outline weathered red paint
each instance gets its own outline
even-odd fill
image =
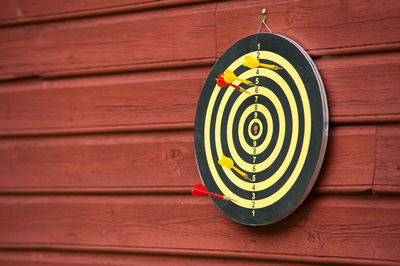
[[[142,1],[128,0],[112,1],[43,1],[33,6],[29,0],[14,0],[0,3],[0,190],[0,265],[88,265],[92,264],[147,265],[171,264],[176,265],[253,265],[298,263],[384,265],[399,264],[400,232],[400,171],[400,36],[396,30],[400,24],[400,1],[280,1],[276,2],[256,1]],[[212,65],[221,53],[238,39],[256,32],[261,8],[268,8],[267,23],[274,32],[286,35],[301,44],[314,58],[326,86],[331,123],[326,158],[313,192],[300,208],[287,218],[271,226],[251,228],[234,223],[219,212],[208,197],[196,198],[190,195],[192,185],[200,182],[194,156],[193,129],[195,109],[202,85]]]

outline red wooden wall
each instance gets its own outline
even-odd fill
[[[204,265],[246,265],[300,263],[342,263],[370,265],[400,265],[400,1],[364,0],[237,1],[141,0],[96,1],[28,0],[1,0],[0,9],[0,265],[141,265],[145,264]],[[220,213],[208,198],[195,198],[190,195],[190,187],[200,181],[194,156],[193,133],[195,110],[203,82],[216,59],[236,40],[256,32],[261,9],[268,9],[267,22],[274,32],[288,36],[302,45],[315,60],[326,86],[331,121],[327,154],[317,185],[301,207],[286,219],[270,226],[251,228],[235,223]]]

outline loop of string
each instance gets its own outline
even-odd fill
[[[257,34],[258,32],[259,34],[262,24],[264,24],[266,28],[267,28],[270,33],[272,33],[272,32],[268,26],[265,21],[266,20],[267,12],[266,14],[266,10],[265,8],[261,11],[262,17],[260,18],[260,22],[258,30]]]

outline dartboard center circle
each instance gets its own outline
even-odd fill
[[[263,128],[263,124],[259,119],[255,118],[251,120],[248,126],[248,134],[252,140],[256,140],[259,139],[262,134],[264,130]]]

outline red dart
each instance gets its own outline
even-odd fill
[[[228,85],[230,84],[226,83],[223,77],[223,73],[222,73],[218,75],[218,79],[216,79],[217,81],[217,85],[222,88],[223,87],[227,86]]]
[[[226,86],[229,85],[233,87],[237,90],[241,92],[245,92],[250,93],[248,92],[244,89],[239,86],[235,85],[234,84],[225,82],[224,78],[224,74],[222,73],[218,75],[217,84],[221,88]]]
[[[199,197],[202,196],[209,195],[225,200],[233,200],[228,197],[223,195],[216,194],[214,193],[208,192],[205,186],[201,184],[196,184],[192,189],[192,195],[195,196]]]

